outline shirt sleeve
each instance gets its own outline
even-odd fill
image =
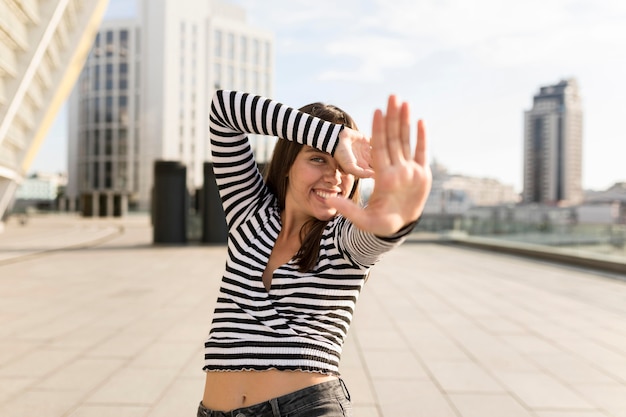
[[[338,135],[344,126],[327,122],[267,98],[234,91],[218,90],[213,97],[209,120],[211,151],[214,172],[229,228],[261,199],[265,195],[266,189],[257,167],[247,134],[256,134],[280,137],[284,139],[311,146],[333,155],[338,143]]]
[[[341,217],[336,224],[337,230],[337,236],[336,243],[340,252],[352,262],[357,264],[364,268],[369,268],[379,261],[385,253],[402,244],[418,222],[413,222],[407,225],[393,235],[386,237],[380,237],[368,232],[366,232],[358,228],[347,219]]]

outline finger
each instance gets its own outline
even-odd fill
[[[370,167],[360,167],[355,165],[355,166],[350,169],[349,173],[358,178],[372,178],[374,175],[374,170]]]
[[[417,124],[417,141],[414,158],[415,162],[422,166],[426,166],[427,152],[427,148],[426,129],[424,121],[420,119]]]
[[[372,147],[371,153],[372,161],[372,165],[375,171],[390,164],[386,140],[386,126],[385,128],[386,121],[381,110],[377,109],[374,113],[372,125],[372,138],[370,142]]]
[[[401,122],[401,128],[400,133],[402,149],[402,153],[404,160],[411,160],[410,128],[410,107],[408,103],[404,102],[401,108],[400,118]]]
[[[387,111],[385,118],[386,120],[386,141],[389,157],[391,164],[396,164],[400,161],[400,157],[402,153],[401,140],[400,142],[401,130],[401,124],[400,107],[397,102],[397,99],[395,95],[390,95],[388,100]]]
[[[346,198],[336,197],[329,197],[326,201],[329,206],[337,210],[337,212],[354,224],[358,229],[367,230],[367,221],[366,214],[361,207],[351,200]]]

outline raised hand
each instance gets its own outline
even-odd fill
[[[334,157],[344,172],[348,173],[360,178],[368,178],[372,177],[374,173],[371,166],[371,151],[370,140],[361,133],[345,126],[339,136],[339,141],[334,153]]]
[[[422,119],[417,122],[417,142],[414,153],[411,153],[410,138],[410,112],[408,103],[399,104],[395,95],[390,95],[388,102],[386,115],[377,109],[373,118],[371,147],[371,162],[374,172],[374,188],[366,207],[362,209],[348,199],[334,197],[329,199],[328,203],[360,229],[381,236],[390,236],[419,217],[422,212],[431,187],[432,175],[426,159],[427,145],[425,127]]]

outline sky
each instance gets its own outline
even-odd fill
[[[245,8],[249,24],[273,33],[275,41],[275,73],[273,98],[296,108],[317,100],[338,105],[352,115],[363,132],[370,133],[373,110],[385,107],[387,96],[392,93],[411,104],[412,119],[423,118],[427,123],[430,158],[446,166],[451,173],[497,179],[522,191],[523,112],[532,108],[532,99],[541,86],[555,84],[564,79],[575,78],[579,85],[583,107],[583,188],[604,189],[619,181],[626,181],[626,90],[626,2],[622,0],[534,0],[518,1],[486,0],[327,0],[228,0]],[[33,170],[66,171],[66,112],[63,108],[33,166]],[[127,0],[110,0],[107,17],[126,17],[136,12],[134,2]]]

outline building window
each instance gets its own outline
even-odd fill
[[[99,188],[99,162],[97,161],[93,163],[92,181],[93,180],[92,184],[92,188],[97,189]]]
[[[105,109],[105,123],[109,123],[113,122],[113,97],[109,95],[110,96],[106,96]]]
[[[227,39],[227,49],[228,57],[230,60],[234,60],[235,54],[235,43],[234,34],[230,33],[229,32]]]
[[[128,89],[128,64],[125,62],[120,62],[119,65],[119,89],[124,90]]]
[[[218,89],[222,88],[221,73],[221,65],[219,64],[215,64],[214,67],[214,86],[217,90]]]
[[[217,57],[221,57],[222,55],[222,32],[218,30],[216,31],[215,32],[215,43],[214,48],[216,58]]]
[[[113,32],[111,31],[107,31],[106,34],[106,47],[105,45],[106,52],[106,56],[113,56],[114,49],[113,38]]]
[[[94,44],[93,53],[93,54],[95,57],[99,57],[101,54],[101,35],[99,32],[96,36]]]
[[[112,187],[112,162],[108,161],[106,162],[105,163],[105,188],[107,189],[111,189]]]
[[[99,123],[100,121],[100,107],[99,98],[95,96],[92,100],[92,119],[93,123]]]
[[[259,65],[260,61],[260,50],[259,40],[255,39],[254,38],[252,46],[253,64],[255,65]]]
[[[127,125],[128,123],[128,101],[127,96],[123,95],[122,95],[118,97],[118,116],[119,114],[118,120],[120,124]]]
[[[105,87],[107,91],[109,91],[113,89],[113,64],[111,63],[107,63],[106,66],[106,75],[105,82],[106,80],[106,85]]]
[[[96,64],[93,68],[94,73],[93,78],[93,90],[97,92],[98,91],[100,90],[100,65]]]
[[[122,128],[118,130],[118,155],[123,156],[127,155],[128,151],[128,146],[127,129],[123,128]]]
[[[248,46],[248,40],[247,38],[242,36],[240,39],[240,54],[242,64],[247,62]]]
[[[121,30],[120,33],[120,50],[119,52],[120,56],[124,57],[128,55],[128,30]]]
[[[107,156],[111,156],[113,152],[113,136],[112,129],[108,128],[106,129],[105,130],[105,155]]]
[[[97,129],[93,131],[93,155],[99,155],[100,151],[99,149],[100,135],[100,130]]]

